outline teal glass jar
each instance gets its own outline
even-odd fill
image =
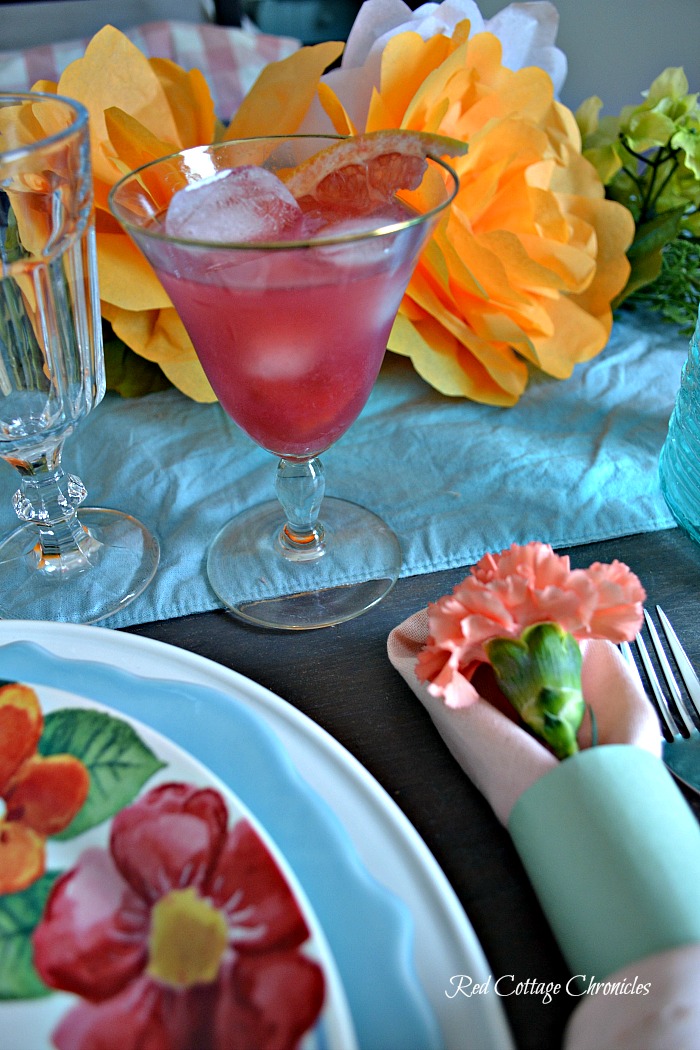
[[[698,322],[690,344],[689,353],[681,373],[681,382],[674,409],[669,422],[668,433],[661,452],[659,467],[661,489],[671,512],[681,527],[700,544],[700,312]]]

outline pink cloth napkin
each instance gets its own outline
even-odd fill
[[[388,639],[389,659],[427,709],[439,733],[457,761],[490,804],[499,820],[506,826],[513,806],[524,790],[557,765],[558,760],[528,732],[483,699],[468,708],[452,709],[430,694],[426,685],[419,682],[414,671],[417,655],[428,636],[428,610],[421,610],[394,629]],[[617,647],[606,641],[584,642],[582,680],[584,696],[595,712],[599,744],[635,744],[660,757],[661,747],[659,723],[651,705]]]
[[[646,986],[648,993],[629,996],[622,994],[598,994],[581,1002],[572,1015],[566,1033],[564,1044],[565,1050],[696,1050],[700,1045],[700,945],[691,945],[650,956],[605,979],[611,987],[637,979],[637,987]]]
[[[647,957],[604,979],[610,987],[636,980],[638,985],[648,985],[647,995],[604,994],[585,996],[572,1015],[564,1038],[564,1050],[697,1050],[700,1044],[700,945],[689,945]],[[484,699],[465,709],[449,709],[414,677],[416,657],[428,634],[428,610],[422,610],[394,629],[388,640],[388,657],[430,713],[435,726],[456,760],[489,802],[499,820],[506,826],[512,807],[523,792],[558,763],[556,758],[541,744]],[[585,699],[595,711],[600,744],[633,744],[660,756],[661,746],[658,718],[635,676],[617,648],[604,640],[584,643],[582,682]]]

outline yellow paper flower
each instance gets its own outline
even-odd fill
[[[303,131],[327,131],[329,122],[338,133],[395,128],[435,132],[468,141],[469,153],[453,163],[460,177],[460,190],[448,216],[435,233],[417,267],[390,338],[390,349],[410,357],[419,373],[442,393],[503,406],[515,404],[528,383],[528,362],[558,379],[568,377],[577,363],[591,358],[605,347],[612,327],[611,302],[626,282],[630,267],[624,254],[634,235],[634,221],[626,208],[605,199],[605,190],[593,167],[582,157],[580,136],[573,114],[555,99],[550,75],[534,65],[516,71],[503,67],[501,43],[492,32],[471,33],[469,20],[462,20],[449,35],[440,32],[426,38],[413,31],[398,32],[383,43],[379,64],[375,48],[367,59],[364,86],[361,69],[336,71],[319,84],[318,103],[306,114]],[[246,103],[263,133],[268,99],[254,87]],[[356,99],[361,92],[369,100],[358,126]]]
[[[217,133],[214,106],[204,78],[197,70],[187,72],[166,59],[148,59],[122,33],[107,25],[90,41],[83,57],[69,65],[57,83],[39,82],[34,89],[62,94],[82,102],[90,114],[91,152],[95,192],[97,245],[102,313],[119,337],[136,352],[157,363],[172,382],[195,400],[212,401],[216,399],[195,355],[193,347],[169,299],[147,261],[109,212],[107,200],[110,189],[122,175],[140,164],[187,147],[211,142]]]

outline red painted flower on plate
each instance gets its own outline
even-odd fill
[[[75,993],[84,999],[63,1018],[53,1036],[58,1050],[239,1050],[282,1050],[294,1047],[319,1016],[324,996],[324,976],[319,966],[299,950],[310,934],[297,901],[269,851],[251,825],[242,819],[229,830],[226,803],[217,791],[172,782],[153,789],[114,818],[109,849],[86,849],[75,867],[58,879],[33,939],[35,965],[43,980],[51,987]]]

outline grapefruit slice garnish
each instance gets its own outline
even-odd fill
[[[426,170],[428,157],[459,156],[467,152],[467,144],[458,140],[432,133],[401,130],[383,130],[342,139],[282,175],[287,187],[304,211],[317,209],[323,212],[335,212],[350,216],[369,214],[389,202],[399,190],[413,190],[419,186]]]

